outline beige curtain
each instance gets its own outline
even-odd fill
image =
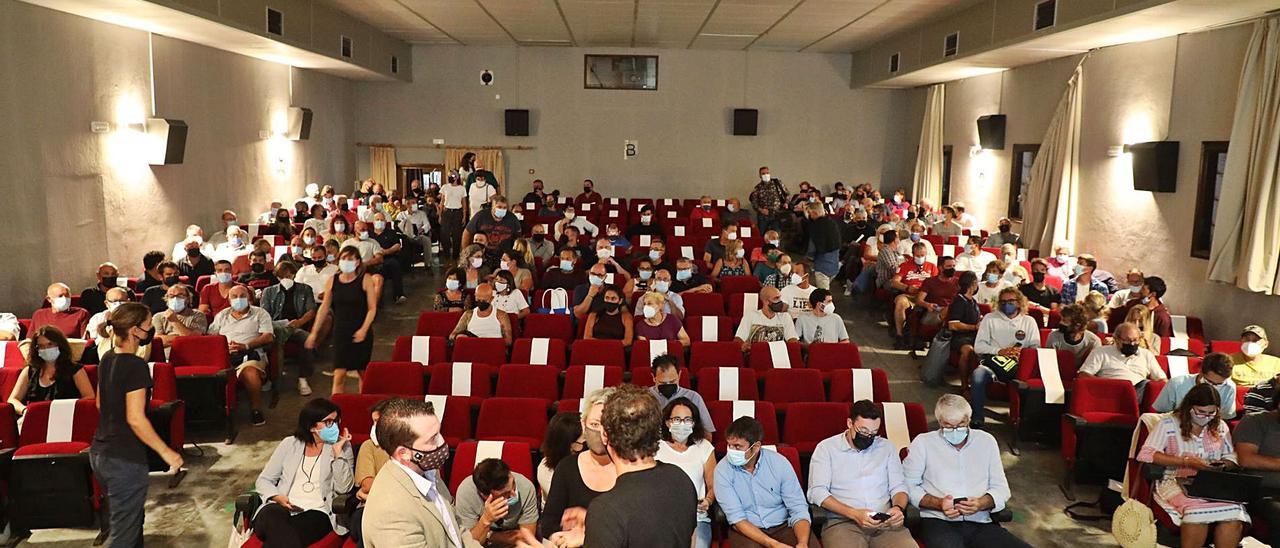
[[[1028,248],[1037,249],[1046,257],[1055,244],[1073,241],[1077,224],[1080,165],[1079,160],[1083,70],[1087,55],[1078,64],[1056,109],[1032,166],[1024,210],[1024,229],[1022,235]]]
[[[385,191],[389,194],[393,193],[397,187],[398,178],[395,149],[388,146],[374,146],[369,148],[371,153],[371,164],[370,177],[383,185]]]
[[[477,149],[457,147],[445,147],[445,166],[446,172],[456,171],[461,164],[462,157],[468,152],[474,152],[484,169],[495,174],[499,181],[499,192],[506,195],[507,183],[505,168],[505,160],[501,149],[493,148],[483,148]]]
[[[941,207],[942,182],[943,142],[945,95],[945,84],[936,84],[927,89],[926,105],[920,138],[911,197],[916,203],[925,198],[935,207]]]
[[[1229,150],[1215,217],[1208,276],[1209,280],[1234,284],[1244,290],[1272,295],[1280,293],[1280,176],[1280,18],[1274,17],[1256,22],[1240,80]]]

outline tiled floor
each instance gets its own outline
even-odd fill
[[[188,441],[198,441],[204,455],[187,457],[190,473],[179,487],[169,490],[161,479],[152,482],[147,505],[146,541],[148,546],[226,546],[234,497],[249,489],[279,440],[287,435],[305,398],[297,396],[292,375],[288,377],[278,407],[267,412],[268,425],[257,429],[247,424],[247,411],[242,407],[238,419],[242,426],[235,445],[226,445],[217,431],[188,433]],[[1007,410],[995,401],[989,425],[1004,449],[1003,458],[1013,495],[1011,503],[1016,519],[1007,527],[1034,546],[1115,546],[1106,521],[1083,525],[1062,513],[1067,502],[1057,486],[1062,474],[1062,461],[1056,448],[1024,443],[1021,457],[1008,453],[1009,430],[1004,426]],[[883,369],[888,373],[895,401],[921,401],[931,416],[933,403],[943,391],[924,387],[918,380],[918,361],[913,361],[902,351],[892,351],[885,329],[874,322],[873,315],[838,295],[838,311],[846,319],[852,339],[860,346],[865,367]],[[388,359],[395,335],[412,333],[419,310],[429,307],[429,296],[440,280],[422,275],[408,280],[410,302],[383,308],[375,325],[375,359]],[[89,546],[96,531],[63,529],[35,532],[22,546],[75,547]],[[317,373],[311,380],[316,396],[327,395],[330,378]],[[1097,488],[1079,487],[1076,494],[1083,499],[1096,496]],[[349,390],[355,391],[355,380],[348,381]]]

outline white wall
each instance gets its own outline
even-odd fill
[[[1103,269],[1119,274],[1134,266],[1165,279],[1171,289],[1165,299],[1175,312],[1202,316],[1212,338],[1235,339],[1244,325],[1257,322],[1280,334],[1280,300],[1206,281],[1207,261],[1189,256],[1202,142],[1229,140],[1240,71],[1252,27],[1240,26],[1097,50],[1085,63],[1081,149],[1080,213],[1075,249],[1099,255]],[[1006,213],[1013,145],[1039,143],[1079,56],[1074,56],[947,84],[946,143],[954,146],[952,194],[989,225]],[[1177,193],[1161,194],[1133,190],[1128,157],[1108,158],[1110,145],[1167,139],[1181,142]],[[1009,115],[1005,149],[970,158],[967,151],[977,140],[975,118],[998,112]]]
[[[0,172],[0,195],[10,199],[1,218],[0,309],[25,317],[38,305],[49,282],[66,281],[76,292],[92,283],[97,264],[109,260],[134,277],[141,272],[141,255],[154,248],[168,252],[190,222],[203,225],[211,235],[223,208],[255,214],[273,199],[298,197],[306,180],[337,184],[354,179],[354,153],[349,146],[353,124],[350,83],[338,78],[296,69],[293,74],[294,104],[312,107],[316,115],[310,142],[269,143],[258,138],[259,130],[270,128],[270,115],[289,106],[289,68],[161,36],[154,36],[155,102],[159,116],[185,120],[190,125],[184,165],[151,167],[138,157],[135,139],[126,132],[91,134],[91,121],[138,122],[150,114],[148,34],[10,0],[0,0],[0,82]]]
[[[793,189],[803,179],[828,187],[837,180],[904,183],[913,166],[915,134],[908,135],[897,121],[900,110],[915,108],[906,91],[849,90],[849,56],[717,51],[660,50],[656,51],[539,48],[422,46],[414,48],[414,84],[357,83],[357,140],[401,144],[428,144],[436,137],[457,145],[531,145],[534,150],[507,152],[507,177],[513,185],[511,192],[524,195],[532,178],[542,178],[549,188],[578,192],[583,178],[592,178],[605,195],[690,197],[702,194],[747,196],[759,166],[766,164]],[[659,54],[658,91],[583,90],[583,54],[613,52]],[[759,136],[731,136],[731,112],[734,107],[760,109]],[[522,107],[531,111],[531,137],[504,137],[503,110]],[[443,162],[443,150],[398,148],[398,162]],[[623,161],[623,141],[639,141],[639,159]],[[483,69],[494,71],[495,85],[486,87],[478,83]],[[360,173],[368,174],[368,151],[359,150]]]

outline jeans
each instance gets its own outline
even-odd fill
[[[445,209],[441,222],[440,239],[442,255],[450,260],[456,260],[461,252],[461,237],[465,222],[462,209]]]
[[[391,282],[393,296],[397,298],[405,295],[403,282],[404,276],[404,270],[398,257],[394,256],[384,256],[381,273],[386,278]]]
[[[144,506],[149,483],[148,466],[145,461],[140,463],[103,455],[91,450],[90,455],[90,462],[96,476],[105,490],[109,513],[110,536],[106,544],[112,548],[143,547]]]
[[[762,237],[765,232],[769,230],[775,230],[781,233],[782,231],[782,227],[780,219],[776,214],[772,215],[762,215],[757,212],[756,217],[756,223]]]
[[[694,548],[708,548],[711,546],[712,532],[711,522],[698,521],[695,531],[695,539]]]
[[[972,413],[970,422],[971,426],[980,427],[984,426],[985,408],[985,404],[987,393],[987,385],[991,383],[994,378],[994,373],[987,366],[978,365],[972,373],[970,383],[970,402],[972,409]]]
[[[876,279],[876,272],[874,268],[864,268],[859,274],[853,283],[854,291],[864,294],[873,292],[875,288],[874,286]]]

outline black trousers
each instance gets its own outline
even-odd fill
[[[254,532],[266,548],[305,548],[327,536],[332,530],[330,520],[324,512],[311,510],[291,515],[290,511],[278,504],[265,504],[253,520]]]
[[[442,255],[451,260],[456,260],[461,252],[461,244],[462,234],[465,223],[462,209],[445,209],[441,220],[440,241]]]
[[[930,548],[1030,548],[1029,544],[1019,539],[1007,531],[999,523],[954,522],[931,518],[922,518],[918,539]]]
[[[381,274],[390,281],[392,289],[393,296],[397,298],[405,295],[403,282],[405,270],[398,256],[384,256],[381,270]]]
[[[1280,492],[1270,489],[1265,489],[1260,498],[1249,506],[1249,512],[1267,524],[1268,533],[1266,539],[1266,543],[1272,546],[1280,546]]]

